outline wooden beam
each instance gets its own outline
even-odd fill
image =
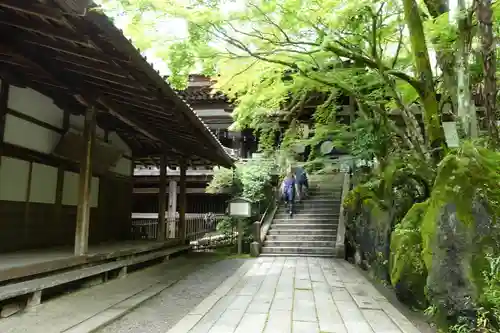
[[[186,176],[187,166],[186,161],[183,160],[180,164],[180,178],[179,185],[180,189],[179,194],[179,237],[181,240],[181,242],[183,245],[186,241],[186,217],[185,219],[187,205],[186,190]]]
[[[210,145],[212,149],[212,156],[204,156],[203,152],[200,154],[198,149],[193,150],[199,155],[218,162],[227,166],[235,164],[225,152],[218,141],[211,135],[210,130],[203,125],[198,117],[165,81],[159,75],[152,67],[137,51],[130,41],[128,41],[120,31],[110,23],[106,16],[100,14],[93,11],[87,14],[88,19],[101,29],[107,33],[112,42],[114,47],[121,52],[130,56],[130,60],[137,66],[138,70],[134,71],[133,76],[138,72],[146,73],[149,78],[158,88],[158,96],[161,101],[173,101],[180,112],[179,120],[187,120],[194,126],[193,131],[194,133],[198,132]]]
[[[44,5],[37,1],[31,0],[32,1],[6,0],[2,0],[0,3],[0,7],[8,8],[16,11],[31,15],[33,15],[58,21],[63,17],[62,11],[56,8]]]
[[[128,115],[126,116],[123,115],[123,107],[117,105],[113,102],[102,96],[96,91],[83,82],[77,77],[68,75],[61,71],[53,64],[53,60],[47,58],[40,54],[36,54],[37,50],[29,47],[24,49],[20,41],[14,43],[17,47],[11,46],[14,52],[26,54],[25,58],[30,61],[34,66],[38,67],[55,81],[67,86],[71,89],[74,95],[79,95],[83,97],[83,101],[90,107],[89,101],[96,101],[106,107],[109,113],[142,134],[154,141],[161,142],[171,150],[176,153],[182,156],[188,156],[189,152],[179,151],[158,135],[152,134],[154,131],[144,129],[151,127],[144,125],[137,119]]]
[[[63,27],[56,28],[49,24],[45,23],[41,20],[31,19],[26,19],[19,15],[14,14],[0,13],[0,23],[3,27],[2,30],[4,31],[6,26],[11,28],[9,30],[17,31],[17,35],[20,35],[20,31],[29,32],[33,38],[38,38],[35,34],[42,35],[47,37],[60,39],[71,43],[75,42],[88,45],[88,39],[84,38],[79,34]],[[19,38],[23,38],[24,36],[19,36]]]
[[[166,156],[162,154],[160,161],[160,190],[158,198],[159,202],[158,203],[158,229],[157,241],[164,241],[166,236],[166,231],[165,214],[167,201],[166,190],[167,185],[166,178],[166,171],[167,165],[166,160]]]
[[[88,251],[88,245],[90,218],[91,183],[92,181],[92,162],[91,164],[96,131],[96,111],[94,107],[89,107],[85,116],[85,123],[83,135],[84,139],[84,148],[80,165],[79,186],[76,226],[75,237],[74,252],[75,256],[79,256],[86,255]]]
[[[143,92],[144,94],[148,92],[148,90],[134,80],[130,78],[123,78],[115,75],[107,74],[106,72],[96,71],[91,69],[83,68],[79,68],[75,66],[65,66],[64,69],[68,71],[76,73],[79,75],[87,77],[91,80],[98,80],[103,82],[103,84],[112,84],[119,87],[116,88],[124,88],[129,89],[137,93]]]
[[[23,42],[42,49],[48,49],[73,56],[77,58],[83,58],[94,61],[104,64],[113,68],[113,61],[117,61],[119,63],[123,63],[127,64],[130,62],[128,60],[112,57],[107,56],[102,52],[100,50],[87,47],[79,47],[73,46],[67,43],[64,44],[60,42],[51,41],[47,39],[42,40],[34,38],[29,38],[21,42]]]

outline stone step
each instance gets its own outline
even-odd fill
[[[307,197],[304,199],[305,201],[322,200],[335,200],[340,201],[341,199],[341,195],[332,195],[324,194],[322,195],[311,195]]]
[[[331,258],[336,256],[329,254],[318,254],[310,253],[312,254],[304,253],[277,253],[261,253],[260,256],[263,257],[288,257],[292,258],[303,257],[320,257]]]
[[[268,232],[268,236],[266,237],[281,235],[291,236],[302,235],[312,236],[323,235],[332,235],[336,238],[337,232],[336,227],[326,226],[326,225],[321,229],[311,229],[307,230],[301,229],[280,228],[280,227],[272,229],[272,227]]]
[[[300,218],[315,218],[324,217],[329,218],[341,216],[339,215],[340,209],[334,210],[334,209],[318,211],[313,208],[308,208],[298,207],[294,206],[294,212],[293,216]],[[275,218],[289,218],[289,210],[285,208],[278,210],[275,215]]]
[[[295,215],[292,217],[280,218],[276,218],[272,221],[272,225],[278,225],[285,224],[289,225],[294,224],[315,225],[313,224],[326,225],[331,225],[338,224],[338,218],[304,218],[296,217]]]
[[[298,207],[304,209],[308,209],[320,212],[321,213],[323,212],[327,212],[335,209],[340,210],[341,205],[339,204],[341,203],[332,202],[318,203],[316,204],[308,202],[295,202],[293,206]],[[278,208],[281,209],[286,209],[287,207],[283,204]]]
[[[332,242],[336,240],[336,236],[333,231],[329,230],[330,234],[313,234],[313,235],[301,233],[299,234],[270,234],[266,236],[266,241],[280,241],[278,242],[285,241],[332,241]]]
[[[267,254],[288,254],[292,255],[297,254],[323,255],[328,255],[335,256],[336,252],[333,247],[292,247],[294,246],[288,247],[268,247],[264,246],[262,249],[262,253]]]
[[[277,240],[279,241],[270,240],[266,240],[264,243],[264,247],[290,247],[309,248],[328,247],[332,247],[333,249],[335,242],[333,241],[317,241],[319,240],[307,241],[293,240],[289,241]]]
[[[313,197],[308,197],[302,200],[301,202],[305,202],[303,203],[310,202],[320,203],[323,202],[336,202],[340,203],[341,201],[341,197],[339,196],[317,196]]]
[[[339,214],[337,213],[325,213],[307,212],[299,211],[294,214],[293,215],[293,219],[314,219],[312,220],[319,219],[324,219],[335,220],[339,218]],[[288,212],[284,211],[285,212],[279,212],[275,215],[275,219],[290,219],[289,216]]]
[[[342,193],[342,189],[340,188],[335,188],[331,189],[324,189],[316,190],[318,189],[310,190],[307,193],[312,196],[319,195],[339,195]]]
[[[341,206],[339,202],[321,202],[317,203],[311,202],[295,202],[294,206],[300,209],[307,209],[316,211],[319,210],[335,210],[339,211]],[[288,208],[285,205],[281,205],[279,209],[284,209]]]
[[[270,227],[270,229],[279,229],[298,230],[302,230],[306,234],[308,229],[309,230],[323,229],[323,230],[327,229],[331,230],[334,229],[334,223],[330,224],[322,223],[323,224],[304,223],[300,224],[296,223],[288,223],[278,224],[272,223]]]

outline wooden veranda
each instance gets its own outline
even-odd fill
[[[0,309],[11,298],[31,294],[28,304],[39,303],[42,289],[49,288],[46,283],[51,275],[63,282],[117,270],[140,262],[169,256],[176,245],[181,250],[185,249],[186,168],[193,165],[214,165],[231,166],[233,161],[216,138],[191,108],[165,81],[105,15],[93,8],[84,17],[67,13],[54,1],[18,0],[0,0],[0,217]],[[160,166],[159,226],[157,243],[130,242],[133,169],[136,164],[152,164]],[[168,239],[165,221],[166,199],[166,165],[179,168],[179,221],[176,239]],[[17,262],[15,258],[36,258]]]

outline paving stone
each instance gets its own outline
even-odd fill
[[[224,296],[207,312],[199,322],[195,325],[190,333],[200,333],[204,332],[204,333],[208,332],[211,327],[220,319],[226,310],[234,300],[236,296]]]
[[[296,289],[294,294],[293,315],[293,321],[305,321],[316,322],[317,320],[316,310],[312,290],[300,290]]]
[[[271,311],[268,316],[268,319],[263,333],[291,333],[291,329],[292,313],[291,311]]]
[[[246,313],[237,327],[235,333],[245,333],[252,332],[261,333],[264,329],[269,314],[260,314]]]
[[[236,310],[241,309],[246,310],[247,306],[248,307],[252,300],[252,296],[243,296],[240,295],[236,296],[232,303],[229,305],[228,309],[231,310]]]
[[[267,301],[252,301],[249,306],[246,312],[249,313],[265,314],[269,312],[271,305],[271,301],[269,300],[270,301],[265,300]]]
[[[345,284],[345,287],[352,297],[360,309],[372,309],[381,310],[380,306],[377,301],[370,296],[368,292],[364,289],[362,284],[357,283],[355,284]]]
[[[380,310],[364,309],[366,310],[361,310],[364,316],[375,333],[401,333],[401,331],[392,320],[388,317],[384,311]]]
[[[254,260],[252,264],[246,267],[247,273],[240,273],[239,281],[230,280],[233,286],[226,294],[221,296],[220,290],[229,290],[218,288],[218,292],[208,297],[185,319],[186,332],[193,333],[331,333],[420,333],[409,320],[393,306],[355,269],[338,259],[308,258],[277,258],[273,260]],[[198,323],[189,331],[189,328],[197,319]]]
[[[346,333],[347,331],[340,314],[334,301],[329,291],[330,290],[329,286],[325,283],[313,283],[313,291],[320,330],[321,332],[338,333]]]
[[[312,289],[311,281],[308,279],[296,279],[295,282],[295,289],[310,290]]]
[[[354,301],[334,301],[345,325],[348,333],[373,333],[373,331]]]
[[[293,321],[292,325],[293,329],[292,328],[292,333],[320,333],[320,329],[319,328],[318,323],[309,322]]]
[[[348,291],[346,290],[348,289],[337,287],[333,287],[332,286],[331,291],[334,301],[344,301],[349,302],[353,301],[352,297]]]
[[[246,310],[243,309],[239,309],[235,310],[226,310],[215,323],[208,332],[211,333],[233,333],[237,327],[243,316]]]
[[[378,302],[383,310],[392,320],[400,329],[404,333],[421,333],[406,317],[391,304],[386,300]]]
[[[272,303],[270,311],[291,311],[293,306],[293,299],[294,298],[291,297],[287,298],[275,298]]]

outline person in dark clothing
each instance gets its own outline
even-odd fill
[[[295,168],[295,177],[297,185],[298,199],[299,201],[305,198],[309,187],[307,174],[304,168],[303,168],[299,166]]]
[[[295,198],[295,189],[296,183],[294,175],[291,171],[283,181],[282,184],[282,196],[284,200],[287,205],[290,216],[294,215],[293,214],[293,206]]]

